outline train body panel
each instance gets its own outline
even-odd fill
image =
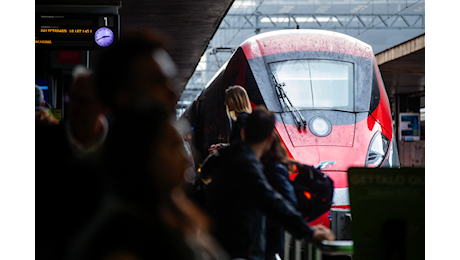
[[[313,30],[303,29],[301,30],[282,30],[270,32],[252,37],[245,41],[241,45],[248,60],[253,58],[266,56],[274,54],[302,51],[303,52],[313,52],[317,51],[328,52],[332,52],[351,55],[371,59],[374,55],[371,46],[355,38],[339,33],[321,30]]]
[[[368,44],[349,36],[340,33],[318,30],[282,30],[257,35],[243,42],[213,80],[203,91],[194,104],[187,117],[198,119],[191,123],[194,130],[194,142],[202,158],[207,155],[207,149],[211,144],[228,141],[231,122],[225,112],[224,97],[226,88],[235,84],[243,86],[246,90],[253,106],[264,105],[276,115],[276,128],[290,156],[299,162],[318,167],[334,181],[335,190],[333,207],[349,208],[347,174],[348,167],[399,167],[392,123],[390,107],[387,95],[372,49]],[[328,225],[326,215],[319,218],[319,222]]]

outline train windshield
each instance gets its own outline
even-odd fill
[[[270,63],[269,66],[276,79],[280,84],[284,83],[283,89],[293,106],[300,110],[303,109],[329,109],[349,111],[353,111],[353,64],[348,62],[325,60],[290,60],[286,61]]]

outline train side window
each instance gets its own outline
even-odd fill
[[[369,113],[371,115],[378,106],[380,101],[380,94],[379,85],[377,79],[375,68],[373,70],[373,77],[372,86],[371,99]]]

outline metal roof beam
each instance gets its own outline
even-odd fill
[[[295,29],[298,24],[301,29],[425,29],[425,23],[424,14],[334,14],[269,14],[258,13],[254,14],[227,14],[225,22],[220,25],[219,29],[250,29],[254,30],[269,29]]]

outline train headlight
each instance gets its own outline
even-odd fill
[[[326,118],[319,116],[315,116],[310,120],[308,125],[311,132],[315,135],[319,137],[323,137],[329,135],[331,132],[332,128],[331,124]]]
[[[389,149],[390,141],[390,140],[379,131],[377,131],[374,135],[370,143],[366,159],[365,167],[373,168],[380,167],[382,164]]]

